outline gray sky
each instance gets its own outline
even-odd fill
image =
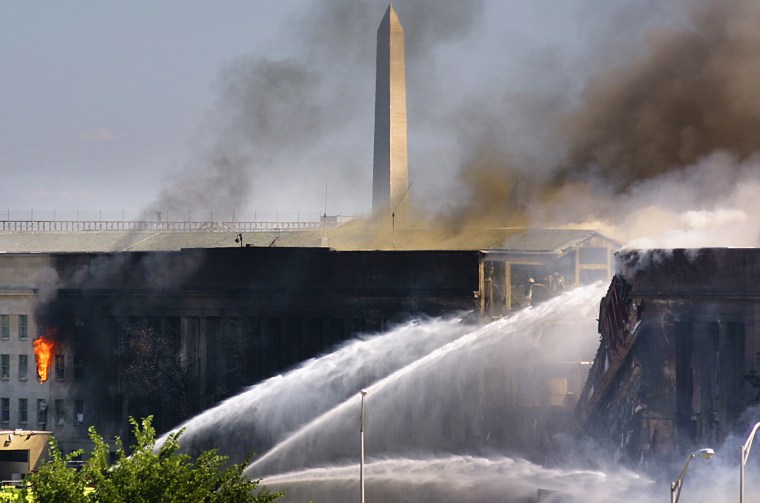
[[[173,218],[207,218],[213,210],[217,219],[252,215],[313,218],[323,210],[326,183],[328,213],[367,214],[371,205],[371,181],[375,31],[388,3],[377,0],[179,1],[72,2],[10,1],[0,3],[0,169],[4,183],[0,209],[15,218],[51,216],[54,208],[59,219],[79,213],[115,218],[124,210],[129,218],[145,208],[171,208]],[[588,0],[398,0],[395,4],[406,31],[411,180],[413,201],[438,211],[460,196],[457,175],[473,147],[495,136],[526,170],[550,170],[561,150],[550,123],[556,111],[576,101],[586,79],[599,68],[636,53],[645,27],[667,21],[674,2],[643,1],[603,2]]]

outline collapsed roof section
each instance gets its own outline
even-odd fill
[[[576,425],[578,431],[615,446],[618,454],[634,464],[676,459],[689,449],[717,444],[731,432],[744,428],[739,422],[742,413],[753,401],[759,391],[750,376],[757,375],[760,326],[760,249],[716,249],[641,250],[623,251],[616,253],[616,274],[600,307],[599,321],[600,345],[586,384],[576,407]]]

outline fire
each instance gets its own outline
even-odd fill
[[[52,329],[47,329],[44,335],[38,338],[33,341],[34,351],[38,374],[40,378],[40,382],[43,383],[48,379],[48,373],[53,354],[54,344],[52,338],[58,330],[54,328]]]

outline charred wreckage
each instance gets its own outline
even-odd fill
[[[760,249],[719,249],[713,248],[639,251],[621,251],[616,254],[618,269],[600,306],[599,317],[600,345],[584,388],[576,406],[576,431],[612,448],[618,456],[631,464],[654,466],[655,462],[678,460],[689,450],[706,445],[716,445],[732,433],[744,429],[742,412],[757,402],[760,390],[758,359],[760,326]]]

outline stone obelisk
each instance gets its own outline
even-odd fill
[[[377,31],[377,55],[373,176],[373,213],[379,217],[390,216],[395,210],[396,224],[408,221],[409,194],[406,91],[404,43],[403,28],[392,5],[389,5]]]

